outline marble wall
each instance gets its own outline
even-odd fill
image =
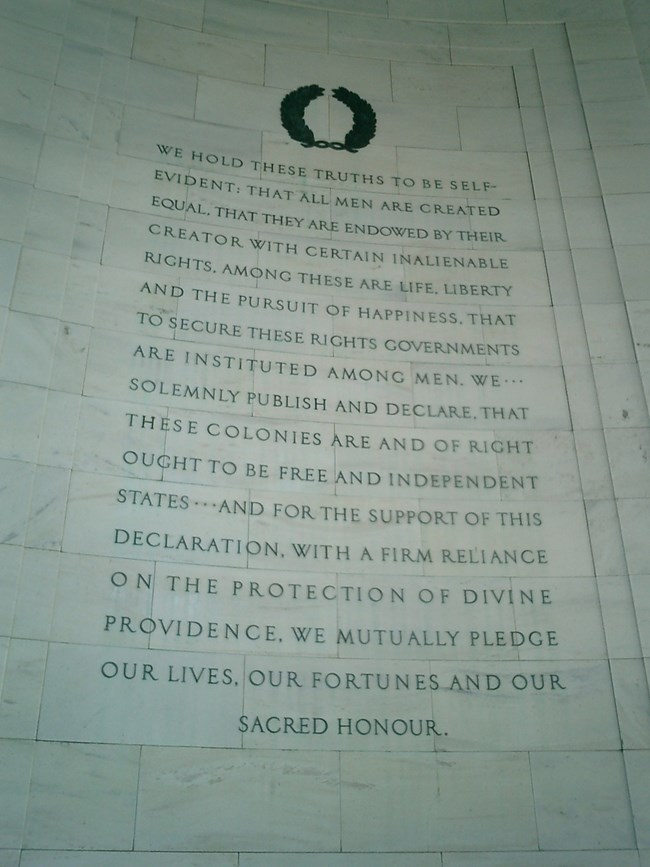
[[[649,579],[650,177],[647,11],[629,0],[2,0],[0,36],[0,451],[2,490],[0,554],[0,867],[650,867]]]

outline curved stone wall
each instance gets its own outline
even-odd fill
[[[3,0],[0,51],[0,262],[2,528],[0,532],[0,867],[489,867],[640,867],[650,864],[648,820],[648,459],[650,117],[642,8],[614,0],[315,0],[288,4],[255,0]]]

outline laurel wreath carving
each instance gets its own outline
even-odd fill
[[[352,152],[356,152],[360,149],[367,146],[376,133],[376,115],[369,103],[353,92],[343,87],[339,87],[333,91],[334,97],[353,112],[353,125],[351,129],[346,135],[344,140],[345,148]]]
[[[304,147],[332,148],[338,150],[345,150],[354,153],[367,146],[376,133],[376,115],[370,104],[355,93],[343,87],[338,87],[332,91],[334,97],[353,112],[353,125],[343,142],[330,142],[323,140],[317,140],[304,119],[305,110],[312,101],[325,93],[324,89],[318,85],[312,84],[297,88],[286,95],[282,100],[280,108],[281,121],[291,138],[298,142]]]

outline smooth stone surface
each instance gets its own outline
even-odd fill
[[[251,851],[323,851],[338,846],[339,830],[338,758],[333,753],[297,753],[262,750],[249,751],[144,748],[139,788],[140,818],[136,834],[136,845],[163,850],[211,851],[216,848],[227,849],[245,848]],[[309,780],[309,792],[305,791],[304,779]]]
[[[389,867],[640,867],[648,861],[648,533],[650,330],[648,299],[648,9],[633,0],[289,0],[5,0],[0,31],[0,193],[5,206],[0,221],[0,473],[3,489],[0,542],[0,866],[168,867]],[[301,88],[314,82],[327,92],[305,105]],[[349,106],[333,97],[337,86],[351,90]]]

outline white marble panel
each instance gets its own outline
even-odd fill
[[[449,39],[447,26],[443,24],[379,18],[365,19],[345,15],[331,14],[329,18],[329,48],[334,53],[364,55],[372,57],[406,60],[418,59],[424,62],[435,63],[449,62]]]
[[[0,241],[0,308],[6,310],[9,306],[21,251],[21,248],[19,244],[6,241]]]
[[[616,751],[582,752],[534,753],[530,756],[535,796],[535,809],[541,844],[544,848],[603,849],[619,848],[626,849],[635,845],[622,754]]]
[[[589,500],[613,497],[613,490],[609,460],[604,437],[602,432],[597,430],[575,430],[575,437],[576,447],[580,469],[580,476],[584,497]]]
[[[73,323],[60,323],[53,366],[50,381],[50,387],[54,389],[76,393],[80,392],[84,378],[90,331],[90,327]]]
[[[639,847],[647,847],[650,841],[650,834],[648,830],[650,814],[650,801],[646,783],[648,773],[650,769],[650,750],[628,751],[625,755],[625,759],[630,791],[635,828]]]
[[[57,580],[59,554],[57,552],[32,549],[25,549],[20,568],[16,567],[17,587],[14,616],[13,633],[15,637],[31,639],[48,640]]]
[[[641,382],[635,365],[622,364],[600,364],[594,367],[594,374],[600,402],[600,409],[605,427],[622,428],[639,428],[647,424],[647,410]]]
[[[505,21],[503,5],[499,0],[389,0],[389,16],[394,17],[458,21]]]
[[[650,484],[650,468],[649,464],[650,446],[650,431],[646,428],[629,430],[617,429],[609,430],[605,433],[613,480],[614,488],[617,497],[643,497],[647,494]]]
[[[38,466],[34,472],[31,496],[29,523],[26,534],[25,542],[29,547],[59,550],[61,543],[61,538],[64,516],[60,504],[65,501],[69,482],[69,471],[61,468]]]
[[[71,254],[74,259],[90,261],[97,263],[100,261],[108,213],[108,209],[106,205],[92,202],[82,201],[79,203],[78,222],[72,244]]]
[[[98,279],[99,267],[97,263],[74,260],[70,261],[70,267],[61,312],[61,318],[64,322],[88,325],[92,325]]]
[[[177,0],[140,0],[139,7],[139,12],[142,17],[161,21],[168,24],[200,30],[203,21],[204,5],[203,0],[186,0],[182,3],[178,3]]]
[[[532,107],[521,107],[520,112],[522,125],[526,148],[525,148],[529,155],[533,155],[537,152],[551,152],[551,144],[546,113],[541,107],[534,106]],[[552,185],[557,185],[557,178],[555,177]]]
[[[635,358],[626,306],[622,303],[616,304],[594,304],[584,303],[582,308],[591,358],[594,364],[605,363],[613,364],[634,362]]]
[[[55,85],[52,96],[46,130],[51,136],[78,142],[86,142],[90,140],[96,106],[96,97],[91,94]]]
[[[629,573],[635,575],[646,574],[647,568],[643,563],[647,564],[648,548],[647,533],[644,529],[644,523],[647,523],[649,508],[647,499],[627,499],[619,500],[619,511],[621,522],[621,530],[625,546],[626,559],[628,564]]]
[[[589,131],[582,113],[576,111],[575,106],[569,105],[553,105],[545,107],[545,116],[552,145],[554,150],[570,150],[589,149],[593,140],[593,125],[588,115]]]
[[[0,455],[4,458],[21,461],[35,461],[38,455],[38,445],[46,397],[45,390],[38,388],[7,382],[0,384]]]
[[[536,845],[537,838],[534,821],[531,784],[527,756],[515,753],[446,753],[443,758],[418,754],[395,754],[351,753],[341,755],[343,832],[343,849],[362,852],[372,846],[384,851],[412,851],[506,849],[528,848]],[[491,779],[489,792],[476,784],[476,778]]]
[[[129,67],[125,99],[127,103],[152,110],[157,110],[189,118],[193,118],[196,92],[196,76],[191,74],[133,60]]]
[[[617,576],[626,573],[627,569],[623,545],[616,506],[611,500],[595,500],[586,502],[586,510],[596,576]]]
[[[629,146],[607,147],[599,147],[594,150],[594,157],[598,170],[599,179],[604,195],[650,192],[650,145],[636,144]]]
[[[92,127],[91,144],[95,147],[102,148],[111,152],[116,152],[120,135],[120,126],[123,108],[121,104],[112,100],[100,98],[95,104],[95,108]]]
[[[23,124],[38,130],[44,129],[46,121],[49,99],[51,94],[52,84],[48,81],[11,70],[3,69],[3,85],[0,98],[0,110],[3,120],[14,123]]]
[[[446,148],[455,152],[460,146],[460,141],[456,109],[450,105],[430,106],[426,112],[422,112],[419,107],[407,102],[382,102],[376,99],[372,105],[381,119],[373,144],[388,147],[392,146]],[[412,53],[411,45],[407,45],[405,49]]]
[[[105,46],[107,51],[114,52],[121,55],[129,56],[131,51],[136,20],[128,7],[120,9],[119,4],[117,9],[114,3],[105,38]],[[92,38],[92,32],[89,38]],[[125,4],[121,4],[123,8]]]
[[[597,396],[592,369],[586,365],[564,366],[564,373],[572,425],[575,430],[594,429],[599,429],[602,425],[597,402]]]
[[[100,98],[125,103],[130,79],[130,73],[135,63],[118,55],[104,53],[102,57],[101,75],[97,87],[97,92]],[[194,79],[194,87],[196,83],[194,77],[187,74],[170,71],[169,76],[177,87],[181,87],[185,94],[192,88],[188,86],[189,79]],[[155,67],[151,66],[146,70],[141,70],[141,76],[136,76],[136,82],[139,77],[151,89],[155,90]],[[145,94],[136,94],[133,100],[134,104],[139,104],[138,96],[145,99],[146,107],[151,107],[146,100]],[[157,103],[164,111],[165,103],[161,104],[156,100],[152,100],[153,105]],[[185,111],[179,111],[178,114],[185,114]],[[183,107],[186,99],[182,99]],[[145,64],[136,64],[141,67]]]
[[[537,199],[552,198],[559,198],[560,192],[554,155],[550,153],[550,141],[548,141],[545,150],[535,151],[528,146],[528,156],[535,195]],[[523,118],[525,133],[526,135],[526,118],[525,113]]]
[[[581,300],[585,303],[616,303],[622,300],[621,278],[617,266],[613,250],[606,248],[582,249],[571,251]]]
[[[532,62],[532,57],[531,62],[514,66],[514,72],[518,103],[520,107],[541,107],[543,103],[538,73]],[[522,59],[527,59],[528,51]]]
[[[647,97],[636,99],[622,99],[604,102],[585,102],[584,110],[589,130],[589,137],[594,148],[613,145],[645,144],[650,143],[650,101]],[[578,147],[587,145],[575,145]]]
[[[395,100],[459,106],[483,106],[487,104],[494,108],[516,106],[516,92],[512,70],[499,67],[472,67],[437,64],[431,65],[396,62],[392,64],[393,93]]]
[[[0,234],[3,240],[22,242],[25,229],[27,223],[32,190],[29,184],[0,179],[0,193],[4,206],[0,214]]]
[[[0,176],[20,182],[32,183],[34,179],[43,135],[38,131],[25,126],[2,121],[0,125]]]
[[[544,257],[553,304],[557,307],[578,303],[578,288],[576,284],[576,277],[571,254],[565,250],[551,250],[544,253]]]
[[[608,653],[611,660],[620,659],[638,658],[644,655],[640,633],[643,627],[643,605],[637,613],[635,597],[632,593],[631,582],[627,575],[619,576],[599,577],[598,582]]]
[[[133,852],[116,852],[112,851],[90,852],[52,851],[31,851],[22,853],[23,867],[237,867],[237,854],[220,853],[200,854],[193,853]],[[413,867],[421,867],[418,863]]]
[[[632,659],[620,659],[610,661],[623,749],[631,750],[650,749],[650,736],[647,725],[647,720],[650,713],[650,699],[645,668],[642,660]]]
[[[25,832],[25,843],[30,849],[45,846],[69,848],[86,848],[93,846],[115,849],[131,849],[133,841],[139,758],[139,749],[134,747],[107,745],[85,745],[57,743],[37,743],[32,778],[30,799]]]
[[[2,66],[23,73],[51,80],[55,74],[61,43],[61,38],[40,28],[41,22],[40,18],[28,22],[32,24],[38,19],[39,28],[22,24],[7,19],[3,20],[2,31],[0,35],[0,55],[2,59]]]
[[[39,250],[24,248],[20,260],[12,300],[12,309],[20,312],[53,317],[60,316],[62,300],[64,295],[70,260],[65,256]]]
[[[502,49],[473,47],[456,47],[452,46],[451,53],[452,64],[479,66],[483,65],[490,67],[501,66],[506,67],[521,68],[527,64],[532,67],[534,63],[534,56],[532,51],[525,50],[501,48]]]
[[[79,211],[79,200],[74,197],[36,189],[32,197],[31,210],[26,223],[24,240],[26,245],[42,250],[65,255],[69,255],[71,251],[75,232],[77,228],[76,223]]]
[[[262,83],[264,72],[264,50],[262,45],[256,45],[249,42],[222,38],[175,26],[170,26],[140,18],[136,26],[132,57],[137,60],[194,73],[252,83]]]
[[[20,575],[20,569],[22,557],[22,549],[15,545],[8,544],[0,546],[0,590],[4,603],[0,612],[0,635],[10,635],[14,614],[14,609]]]
[[[467,150],[474,151],[482,151],[519,152],[525,150],[525,143],[520,111],[518,108],[486,107],[471,107],[459,106],[458,111],[462,147]]]
[[[542,199],[537,202],[538,217],[542,241],[542,245],[548,257],[549,252],[564,251],[570,249],[564,210],[561,201],[554,199]]]
[[[565,305],[555,309],[555,315],[558,339],[563,363],[567,365],[585,365],[591,363],[586,339],[585,328],[581,307]]]
[[[32,764],[34,745],[31,741],[8,740],[0,743],[0,755],[3,771],[0,789],[0,802],[2,806],[0,813],[0,845],[7,849],[21,846]]]
[[[577,109],[580,103],[580,97],[577,86],[575,73],[573,65],[569,63],[547,62],[545,57],[538,54],[538,61],[536,65],[539,76],[544,105],[548,106],[555,105],[572,105]]]
[[[403,853],[386,855],[378,853],[367,853],[359,854],[347,853],[341,854],[336,853],[320,854],[299,854],[283,853],[279,856],[269,852],[262,855],[240,853],[239,867],[394,867],[396,857],[399,857],[400,867],[439,867],[441,855],[437,854],[411,854]]]
[[[91,647],[73,644],[50,644],[39,724],[39,740],[201,746],[238,747],[241,743],[238,721],[242,706],[243,684],[243,658],[227,655],[192,653],[146,652],[113,647]],[[138,714],[125,714],[123,709],[137,702]]]
[[[616,245],[615,250],[617,264],[620,271],[622,285],[625,298],[630,301],[634,300],[647,301],[647,271],[650,261],[650,245],[629,246],[625,245]]]
[[[544,259],[546,266],[553,304],[557,307],[578,304],[578,288],[576,284],[576,277],[571,255],[568,250],[549,250],[544,253]]]
[[[586,102],[598,102],[610,100],[644,98],[647,93],[643,77],[637,59],[599,59],[594,61],[577,62],[575,68],[582,99]]]
[[[505,8],[508,21],[533,21],[537,22],[552,21],[577,21],[612,20],[625,18],[623,4],[618,0],[573,0],[569,3],[564,0],[505,0]]]
[[[272,4],[288,5],[339,11],[349,11],[349,4],[344,0],[270,0]],[[359,0],[355,6],[355,13],[362,14],[386,16],[386,9],[385,0]]]
[[[92,45],[99,48],[105,48],[108,28],[111,17],[111,8],[99,8],[96,4],[81,2],[73,0],[66,28],[66,37],[74,41]]]
[[[600,196],[601,190],[599,179],[594,163],[594,158],[592,152],[588,150],[577,150],[575,151],[558,151],[555,157],[555,166],[557,171],[560,189],[563,197],[579,197]]]
[[[621,867],[639,867],[637,852],[617,849],[613,851],[551,852],[528,851],[524,852],[500,852],[475,854],[444,853],[443,867],[610,867],[613,863]]]
[[[649,657],[650,643],[650,628],[649,630],[650,619],[648,615],[650,612],[650,582],[647,575],[631,576],[630,580],[634,605],[637,615],[639,639],[641,647],[641,655],[644,657]]]
[[[49,136],[45,136],[36,178],[36,186],[41,189],[68,195],[79,195],[84,172],[87,147],[83,144]]]
[[[100,49],[65,40],[62,46],[55,84],[60,87],[80,91],[91,96],[96,95],[102,74],[102,53]]]
[[[627,58],[636,56],[636,51],[633,36],[626,21],[610,21],[603,23],[595,23],[587,21],[577,23],[570,22],[567,27],[573,58],[577,62],[615,58]]]
[[[36,736],[38,718],[47,650],[47,643],[14,639],[10,641],[0,696],[0,732],[3,738],[23,738]]]
[[[103,204],[108,204],[115,171],[115,153],[95,147],[91,147],[86,152],[86,160],[83,178],[81,184],[80,194],[85,203],[96,202]]]
[[[568,238],[572,251],[578,252],[582,248],[588,248],[590,253],[599,248],[609,248],[611,244],[609,229],[601,198],[591,197],[564,197],[562,203]]]
[[[202,851],[245,849],[249,851],[330,851],[339,847],[339,760],[335,754],[261,750],[184,749],[144,747],[138,801],[138,820],[135,841],[137,847],[157,850]]]
[[[279,3],[273,5],[257,0],[241,0],[235,6],[227,0],[207,0],[203,30],[226,38],[273,44],[298,45],[323,50],[327,49],[327,16],[325,12],[293,6],[289,7]],[[352,27],[356,19],[351,16],[345,16]],[[250,26],[253,19],[255,23],[254,29]]]
[[[27,0],[7,0],[3,8],[3,14],[10,19],[32,26],[36,20],[42,29],[58,33],[64,32],[67,21],[67,15],[69,11],[70,0]]]
[[[516,48],[520,50],[536,49],[540,57],[545,58],[555,57],[558,61],[567,62],[571,60],[564,25],[535,22],[531,24],[509,22],[505,25],[501,23],[494,23],[483,19],[478,23],[449,24],[451,41],[460,45],[497,48]]]
[[[2,486],[3,500],[0,512],[2,518],[0,536],[0,543],[23,545],[25,542],[34,473],[33,465],[13,460],[1,460],[0,465],[2,472]]]
[[[265,85],[286,90],[293,90],[301,80],[317,83],[325,89],[348,85],[364,99],[382,98],[389,99],[394,95],[391,88],[391,76],[388,62],[371,58],[362,58],[343,56],[337,56],[333,63],[327,54],[280,46],[269,45],[266,50]]]
[[[630,193],[623,195],[604,196],[605,207],[613,241],[614,244],[642,244],[647,240],[650,229],[650,218],[649,213],[650,193]]]

